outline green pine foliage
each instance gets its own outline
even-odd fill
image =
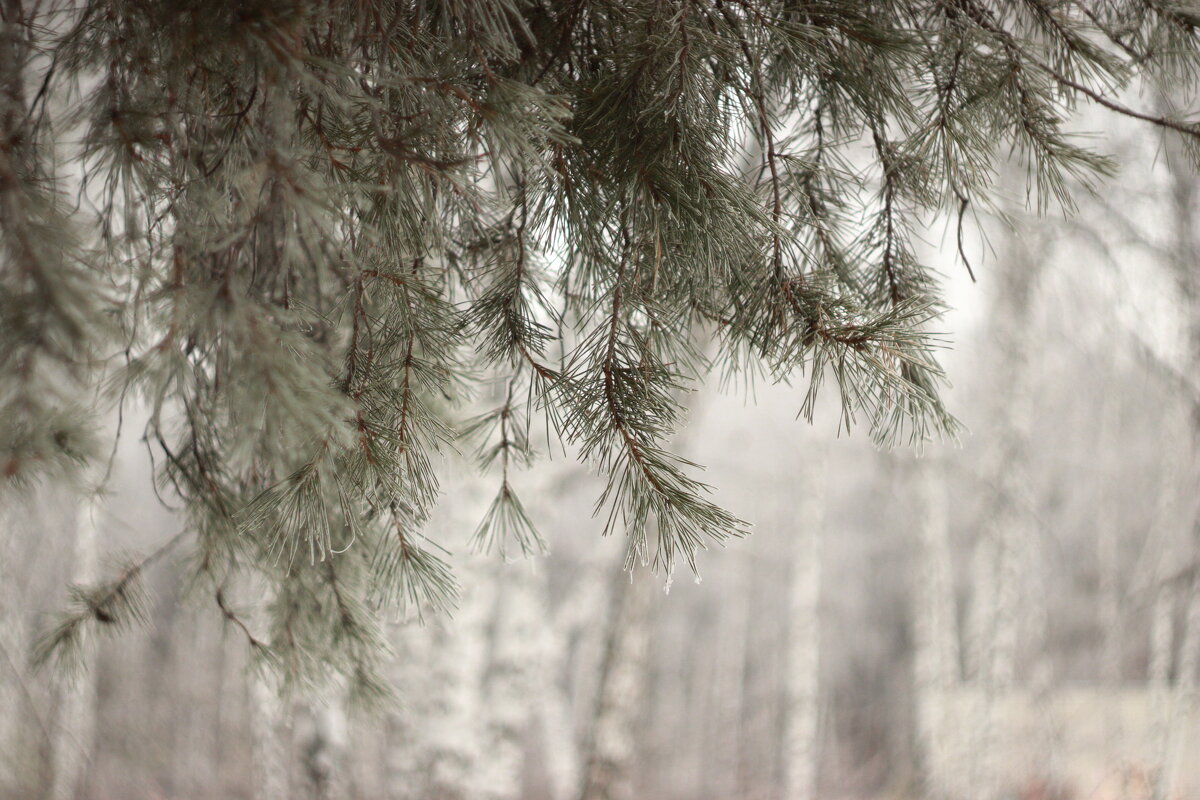
[[[193,583],[269,663],[302,681],[344,674],[369,693],[381,649],[376,615],[452,607],[457,583],[427,521],[439,497],[438,472],[446,453],[463,447],[499,477],[496,497],[473,538],[479,548],[536,553],[543,544],[509,477],[559,441],[608,478],[596,511],[632,539],[631,555],[667,569],[745,531],[744,523],[711,501],[694,465],[669,450],[687,392],[713,372],[809,383],[796,407],[811,418],[819,388],[837,392],[846,426],[862,425],[883,445],[954,434],[957,424],[939,400],[938,279],[917,259],[912,240],[924,218],[991,207],[994,173],[1013,153],[1028,166],[1033,202],[1070,206],[1073,188],[1111,170],[1110,161],[1068,130],[1076,102],[1096,103],[1196,144],[1196,121],[1141,111],[1124,100],[1146,82],[1194,86],[1199,56],[1196,9],[1173,0],[398,0],[5,0],[0,58],[0,471],[9,485],[95,462],[86,421],[106,406],[136,394],[153,412],[145,431],[164,488],[185,505]],[[116,585],[77,590],[70,615],[46,641],[43,657],[77,638],[78,625],[136,614],[133,566]],[[246,575],[268,587],[270,630],[253,632],[227,594]]]

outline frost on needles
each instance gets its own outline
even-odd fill
[[[963,226],[974,209],[992,209],[995,172],[1009,162],[1026,164],[1032,202],[1070,207],[1073,189],[1109,172],[1110,161],[1067,131],[1077,104],[1097,105],[1197,145],[1194,121],[1144,106],[1138,88],[1195,86],[1199,13],[1173,0],[621,0],[409,0],[400,2],[165,0],[6,0],[0,37],[0,467],[6,492],[61,475],[102,484],[107,455],[90,422],[136,396],[152,412],[143,435],[156,462],[159,488],[185,509],[186,532],[145,557],[186,556],[194,592],[245,634],[250,646],[294,681],[346,675],[365,693],[378,691],[379,609],[436,611],[452,606],[457,585],[444,550],[425,524],[438,499],[441,453],[459,448],[497,476],[496,496],[473,538],[479,546],[536,552],[542,540],[508,478],[549,447],[565,446],[608,478],[596,511],[631,540],[634,556],[665,568],[746,531],[741,520],[712,502],[695,466],[670,450],[685,393],[714,373],[807,382],[796,407],[811,417],[819,388],[836,394],[845,426],[862,425],[884,446],[955,433],[956,424],[939,399],[937,278],[919,261],[912,241],[923,220],[945,212]],[[131,561],[100,586],[81,587],[38,653],[54,660],[84,640],[82,629],[120,627],[140,615],[141,560]],[[255,634],[226,590],[234,580],[255,581],[269,625]]]

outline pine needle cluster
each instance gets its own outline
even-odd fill
[[[378,611],[451,606],[457,583],[428,523],[445,454],[461,447],[500,475],[498,493],[474,537],[480,546],[535,551],[543,545],[508,476],[534,459],[539,425],[609,479],[597,506],[611,529],[634,537],[633,553],[667,569],[744,530],[744,524],[710,500],[694,466],[666,445],[683,420],[682,395],[714,370],[809,382],[798,408],[811,416],[818,389],[832,380],[847,424],[862,424],[883,445],[954,433],[957,424],[942,405],[931,323],[941,309],[936,276],[918,260],[912,238],[928,215],[989,207],[996,169],[1015,152],[1028,167],[1034,202],[1070,205],[1072,187],[1109,172],[1111,162],[1068,131],[1077,101],[1139,118],[1196,148],[1197,122],[1138,110],[1123,99],[1144,82],[1196,82],[1200,13],[1174,0],[397,0],[5,0],[0,51],[0,474],[13,484],[94,462],[87,421],[108,403],[136,395],[154,412],[143,434],[158,462],[160,483],[185,505],[195,583],[248,639],[296,679],[339,673],[374,687]],[[225,597],[231,580],[249,573],[269,588],[269,630],[255,634]],[[75,618],[136,613],[132,591],[77,590]]]

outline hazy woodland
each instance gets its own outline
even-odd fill
[[[102,418],[99,439],[111,462],[99,494],[84,480],[42,479],[0,505],[0,798],[65,800],[526,800],[919,800],[1181,800],[1200,797],[1200,548],[1198,502],[1200,363],[1192,343],[1200,324],[1200,188],[1193,168],[1155,128],[1092,108],[1071,124],[1122,165],[1095,193],[1073,185],[1077,208],[1031,212],[1020,154],[996,176],[999,216],[972,208],[964,233],[954,213],[928,214],[914,232],[915,250],[934,270],[947,310],[930,323],[949,382],[944,404],[964,426],[957,440],[877,448],[862,425],[846,430],[834,386],[820,397],[811,422],[799,417],[808,378],[782,384],[717,369],[682,401],[688,417],[672,441],[677,453],[704,466],[717,503],[751,524],[751,535],[700,551],[695,571],[681,561],[671,571],[626,566],[627,544],[593,509],[606,480],[546,436],[535,416],[529,435],[544,453],[510,480],[545,543],[544,552],[479,552],[471,541],[496,492],[496,473],[478,474],[469,441],[442,449],[442,499],[423,530],[452,568],[462,591],[453,610],[386,610],[388,698],[352,704],[334,682],[279,694],[276,674],[252,658],[264,588],[251,580],[233,581],[215,604],[188,553],[168,552],[145,567],[144,622],[88,639],[82,670],[33,665],[33,645],[70,603],[69,591],[161,546],[186,525],[179,498],[160,480],[143,434],[151,409],[134,397]],[[497,405],[510,389],[501,381],[488,384],[458,413],[464,418]]]

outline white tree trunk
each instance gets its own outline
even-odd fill
[[[420,800],[428,773],[426,753],[429,745],[422,734],[422,722],[428,714],[427,705],[435,699],[433,650],[430,631],[414,622],[398,624],[390,636],[396,655],[390,680],[399,696],[398,707],[389,710],[383,721],[382,783],[388,800]]]
[[[1166,473],[1173,481],[1175,508],[1167,517],[1169,539],[1162,558],[1155,612],[1155,650],[1159,651],[1152,675],[1161,700],[1166,703],[1161,767],[1154,785],[1154,800],[1174,798],[1178,772],[1185,750],[1185,736],[1193,718],[1197,691],[1197,667],[1200,644],[1200,578],[1194,573],[1185,583],[1178,575],[1166,576],[1169,565],[1194,564],[1200,555],[1197,547],[1198,521],[1194,498],[1197,458],[1200,453],[1200,400],[1193,394],[1184,398],[1189,418],[1187,434],[1169,452],[1182,460],[1181,469],[1168,469]],[[1200,278],[1195,265],[1200,252],[1196,221],[1200,208],[1200,195],[1194,177],[1183,173],[1188,157],[1178,143],[1171,143],[1170,155],[1175,162],[1171,171],[1171,253],[1179,290],[1186,307],[1189,337],[1183,373],[1195,376],[1200,368]],[[1174,687],[1166,687],[1166,674],[1171,656],[1170,615],[1181,594],[1184,601],[1184,623],[1180,638]],[[1182,559],[1168,559],[1172,551],[1186,553]]]
[[[914,662],[918,745],[927,793],[931,798],[947,798],[953,794],[952,782],[956,759],[953,750],[964,733],[949,712],[950,694],[960,681],[956,604],[953,581],[953,567],[948,528],[946,488],[942,465],[922,460],[915,468],[920,498],[917,582],[913,592],[914,610]]]
[[[1154,772],[1153,800],[1167,800],[1174,797],[1178,773],[1184,753],[1186,734],[1194,717],[1197,683],[1197,661],[1200,653],[1200,579],[1180,572],[1179,565],[1198,563],[1195,509],[1188,504],[1193,477],[1191,463],[1192,450],[1177,441],[1168,441],[1166,475],[1178,477],[1161,491],[1156,527],[1160,532],[1161,542],[1155,577],[1155,591],[1152,609],[1149,678],[1152,703],[1159,739],[1159,762]],[[1183,628],[1177,635],[1174,617],[1183,603]],[[1184,530],[1191,534],[1185,542]]]
[[[1000,356],[999,379],[1006,390],[1000,393],[995,413],[998,421],[982,479],[993,495],[982,529],[981,551],[976,573],[978,613],[972,633],[974,678],[980,684],[983,707],[977,721],[972,785],[983,800],[1001,797],[1006,790],[1007,771],[999,759],[1003,749],[997,746],[1004,700],[1015,685],[1022,616],[1037,623],[1041,605],[1030,602],[1030,577],[1036,561],[1036,527],[1031,508],[1033,500],[1028,471],[1028,454],[1033,416],[1033,390],[1031,370],[1035,349],[1032,312],[1041,268],[1042,249],[1036,229],[1021,237],[1009,235],[1009,263],[1000,275],[993,313],[995,338]]]
[[[339,698],[334,697],[324,704],[313,702],[302,703],[298,709],[296,738],[300,753],[300,766],[305,789],[301,796],[314,800],[349,800],[346,755],[347,722],[345,712]]]
[[[290,744],[287,737],[285,704],[281,699],[276,681],[267,676],[255,673],[251,679],[251,727],[253,758],[253,796],[255,800],[286,800],[290,797],[289,776]]]
[[[476,561],[469,567],[464,564],[458,570],[464,585],[463,599],[456,614],[435,628],[434,659],[446,690],[441,707],[429,718],[433,785],[430,791],[433,796],[474,800],[482,790],[480,765],[490,756],[484,748],[486,720],[482,707],[482,685],[487,663],[487,623],[489,612],[496,600],[496,586],[490,583]]]
[[[1188,556],[1182,531],[1189,516],[1185,511],[1185,495],[1190,487],[1188,481],[1190,452],[1184,444],[1185,438],[1175,426],[1168,426],[1163,435],[1164,464],[1163,471],[1166,478],[1160,490],[1152,528],[1153,541],[1158,550],[1152,577],[1152,596],[1147,677],[1158,759],[1152,770],[1152,794],[1155,800],[1166,800],[1168,789],[1172,744],[1177,738],[1176,730],[1181,722],[1176,712],[1176,687],[1172,681],[1175,663],[1177,644],[1175,619],[1182,597],[1179,566],[1187,562]]]
[[[645,686],[650,627],[655,597],[658,591],[656,579],[643,569],[635,568],[632,574],[623,570],[619,561],[613,585],[600,682],[579,795],[580,800],[621,800],[630,797],[630,774],[636,753],[635,725],[642,705]]]
[[[1184,618],[1184,628],[1180,647],[1177,672],[1174,687],[1170,694],[1171,702],[1164,752],[1164,760],[1161,778],[1157,783],[1155,796],[1162,799],[1180,797],[1177,788],[1179,772],[1188,751],[1187,737],[1195,717],[1197,694],[1198,662],[1200,658],[1200,580],[1193,578],[1190,582]]]
[[[594,697],[597,687],[584,679],[599,673],[599,663],[602,658],[600,646],[584,646],[601,637],[595,635],[597,609],[603,609],[606,595],[605,571],[601,565],[591,564],[580,568],[582,573],[559,604],[550,625],[543,625],[543,648],[538,668],[542,684],[535,697],[539,710],[542,749],[551,798],[559,800],[575,796],[581,784],[581,756],[575,711],[577,697]],[[580,640],[575,656],[576,668],[566,675],[572,640]]]
[[[255,800],[290,800],[291,756],[290,706],[283,700],[277,677],[263,666],[251,664],[248,668],[250,706],[249,710],[252,757],[252,795]],[[268,609],[272,605],[267,590],[260,586],[255,596],[265,597],[259,615],[259,629],[265,631],[269,628]],[[267,640],[266,634],[260,634],[259,639]]]
[[[1097,521],[1097,557],[1100,589],[1100,622],[1103,639],[1101,659],[1101,678],[1111,684],[1119,684],[1122,678],[1123,645],[1125,632],[1122,595],[1124,566],[1120,554],[1120,533],[1111,513],[1111,503],[1102,500],[1098,509],[1100,517]],[[1109,452],[1118,452],[1117,434],[1119,423],[1119,405],[1113,396],[1106,396],[1103,407],[1099,440],[1103,449]]]
[[[558,683],[557,669],[543,667],[541,674],[545,677],[542,686],[533,699],[538,706],[544,763],[549,786],[549,795],[554,800],[565,800],[579,783],[579,756],[567,694]]]
[[[1098,533],[1098,557],[1100,577],[1100,623],[1103,637],[1101,675],[1106,682],[1115,685],[1120,683],[1122,678],[1122,659],[1124,635],[1122,604],[1121,562],[1119,550],[1118,530],[1112,524],[1102,524]]]
[[[424,626],[409,622],[395,636],[397,663],[394,681],[400,705],[388,714],[385,787],[391,800],[422,800],[429,797],[462,800],[475,797],[479,790],[480,766],[484,758],[483,735],[485,724],[480,705],[480,691],[486,656],[484,641],[484,609],[480,608],[482,589],[478,575],[469,576],[461,570],[467,590],[453,620],[440,619],[428,620]]]
[[[572,639],[586,634],[592,625],[595,610],[603,606],[605,591],[602,568],[587,565],[573,589],[560,604],[551,625],[546,626],[539,669],[542,687],[536,695],[539,711],[543,753],[551,797],[560,800],[573,796],[580,785],[581,757],[573,712],[572,693],[566,688],[571,682],[564,672]]]
[[[399,698],[398,706],[385,715],[384,783],[389,800],[473,800],[485,791],[481,766],[489,755],[484,749],[487,718],[482,707],[484,678],[488,660],[488,621],[497,599],[496,587],[484,568],[485,559],[464,558],[453,565],[464,589],[454,616],[432,613],[422,620],[413,618],[396,625],[391,638],[396,655],[392,681]],[[466,500],[442,511],[451,518],[434,521],[451,530],[469,531],[483,512],[482,494],[469,484],[447,488]]]
[[[491,581],[495,588],[491,619],[488,626],[489,655],[483,679],[481,709],[486,720],[480,778],[485,794],[480,796],[500,800],[515,800],[521,795],[525,751],[535,706],[534,698],[541,692],[553,693],[553,686],[538,685],[539,656],[544,648],[539,633],[548,614],[541,600],[544,596],[542,588],[544,564],[540,558],[521,563],[493,563]]]
[[[823,447],[814,446],[809,448],[801,468],[797,488],[798,504],[791,556],[791,576],[789,589],[783,749],[783,800],[817,800],[820,648],[819,606],[821,575],[821,547],[826,487],[826,460]]]
[[[995,616],[996,588],[999,558],[995,541],[985,533],[975,543],[971,564],[971,594],[966,636],[966,678],[973,683],[982,685],[986,679],[991,632],[994,624]]]
[[[18,796],[32,783],[31,756],[33,741],[27,728],[29,711],[22,687],[26,685],[25,653],[26,647],[25,622],[17,589],[17,536],[18,512],[12,494],[0,495],[0,796]]]
[[[1166,581],[1156,587],[1151,613],[1150,648],[1148,679],[1152,710],[1160,746],[1160,761],[1155,770],[1156,797],[1163,797],[1167,744],[1170,738],[1171,716],[1171,693],[1170,676],[1174,647],[1174,612],[1177,592],[1173,583]]]
[[[59,687],[56,720],[51,747],[50,800],[76,800],[85,779],[94,744],[95,726],[96,676],[94,668],[87,668],[65,682]],[[97,575],[98,530],[102,524],[103,504],[100,495],[92,491],[80,501],[74,523],[75,529],[73,582],[86,585],[95,582]],[[91,633],[85,627],[83,652],[88,652]]]
[[[746,714],[745,681],[747,641],[751,611],[751,595],[749,581],[754,568],[748,553],[743,551],[728,560],[727,570],[731,578],[717,613],[716,648],[712,670],[713,677],[707,698],[709,707],[708,734],[704,749],[711,761],[712,791],[717,797],[733,797],[741,794],[742,748]]]

